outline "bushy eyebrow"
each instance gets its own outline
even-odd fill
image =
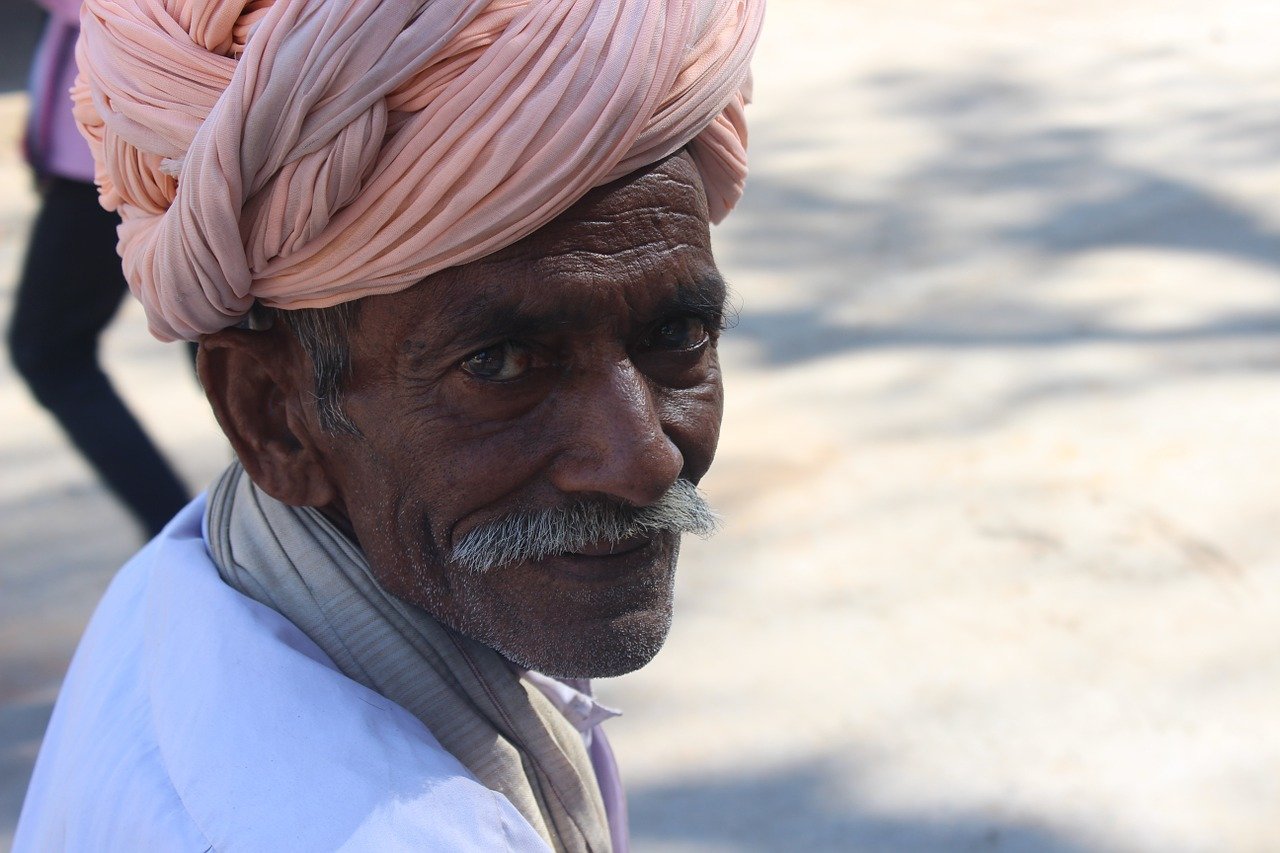
[[[679,313],[691,314],[709,322],[718,322],[724,316],[728,290],[727,285],[718,270],[713,270],[690,283],[677,285],[672,298],[664,304],[660,313],[664,314]]]
[[[500,297],[482,297],[448,312],[448,324],[453,327],[451,334],[440,337],[440,342],[450,347],[462,347],[507,338],[536,337],[591,322],[592,316],[585,308],[579,312],[551,312],[531,311],[515,300],[509,301]],[[690,281],[677,284],[669,295],[650,306],[653,320],[674,314],[688,314],[718,325],[724,314],[728,287],[719,271],[713,270]]]
[[[449,338],[452,343],[479,343],[504,338],[533,337],[553,332],[570,326],[575,318],[559,313],[539,313],[527,311],[519,303],[488,299],[483,299],[452,314],[449,321],[457,327]]]

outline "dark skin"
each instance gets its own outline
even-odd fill
[[[202,340],[199,371],[215,412],[251,478],[266,492],[287,504],[321,507],[360,543],[379,582],[391,593],[422,607],[443,623],[495,649],[521,666],[561,676],[612,676],[644,666],[668,633],[678,536],[665,534],[610,543],[479,573],[463,571],[447,559],[452,545],[478,524],[515,511],[564,505],[573,498],[602,496],[636,505],[650,504],[680,477],[697,483],[712,463],[724,404],[716,346],[726,292],[711,253],[704,196],[693,162],[682,153],[591,193],[534,235],[479,261],[439,272],[401,293],[364,298],[351,342],[352,372],[344,388],[344,408],[362,435],[336,434],[321,428],[312,396],[310,364],[284,323],[264,332],[227,329]]]

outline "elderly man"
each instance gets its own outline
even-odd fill
[[[591,699],[588,678],[632,672],[658,652],[670,623],[673,574],[681,533],[708,533],[715,521],[694,487],[714,458],[723,401],[716,349],[726,298],[706,228],[736,202],[745,172],[743,109],[762,11],[757,0],[86,0],[76,114],[95,152],[103,204],[121,213],[120,246],[126,272],[157,336],[200,340],[199,375],[239,461],[118,574],[87,630],[55,710],[17,831],[18,849],[626,849],[626,814],[615,766],[599,724],[613,713]]]

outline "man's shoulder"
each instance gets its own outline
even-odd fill
[[[417,720],[395,704],[340,674],[320,649],[280,615],[226,586],[209,559],[200,527],[202,502],[196,501],[120,571],[97,609],[68,673],[43,746],[18,830],[17,849],[160,846],[324,848],[423,844],[430,849],[525,848],[532,831],[505,799],[480,785]]]

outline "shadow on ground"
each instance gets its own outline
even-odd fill
[[[959,811],[914,813],[871,808],[834,792],[847,790],[848,768],[837,771],[817,759],[726,778],[707,777],[629,791],[634,846],[641,851],[659,845],[694,845],[702,849],[749,851],[777,851],[778,838],[788,838],[788,849],[848,853],[868,851],[911,851],[915,853],[962,853],[966,851],[1025,851],[1029,853],[1079,853],[1096,847],[1071,838],[1054,829],[1021,820]]]
[[[842,140],[848,173],[825,174],[822,155],[813,173],[772,169],[768,165],[814,147],[812,129],[839,115],[824,116],[821,105],[808,121],[762,121],[753,127],[753,171],[743,206],[724,238],[741,268],[778,275],[779,285],[802,290],[807,297],[802,307],[744,312],[734,333],[751,341],[762,364],[786,366],[854,351],[897,349],[1053,348],[1095,343],[1156,344],[1274,339],[1280,331],[1280,310],[1211,316],[1189,325],[1156,330],[1132,328],[1107,316],[1106,306],[1078,307],[1067,313],[1039,300],[1047,270],[1096,249],[1138,249],[1221,258],[1272,271],[1280,270],[1280,231],[1200,176],[1236,169],[1266,168],[1280,159],[1280,122],[1270,104],[1228,112],[1203,109],[1165,110],[1155,119],[1128,127],[1106,122],[1066,124],[1056,119],[1054,95],[1019,77],[1017,67],[992,63],[963,75],[943,77],[896,70],[845,84],[882,100],[885,116],[924,126],[932,152],[886,184],[881,173],[859,177],[857,139]],[[1002,260],[995,274],[1006,280],[979,280],[964,316],[951,316],[929,300],[920,300],[921,310],[882,324],[852,324],[835,310],[876,300],[926,278],[935,289],[956,286],[981,258]],[[1123,154],[1150,134],[1153,143],[1171,138],[1198,157],[1183,168],[1171,161],[1168,173]],[[1098,88],[1126,67],[1121,62],[1097,68]],[[839,92],[815,93],[813,104],[840,103]],[[1249,371],[1260,367],[1249,357],[1236,366]]]
[[[0,705],[0,838],[10,836],[15,829],[33,759],[52,712],[52,702],[7,702]]]

